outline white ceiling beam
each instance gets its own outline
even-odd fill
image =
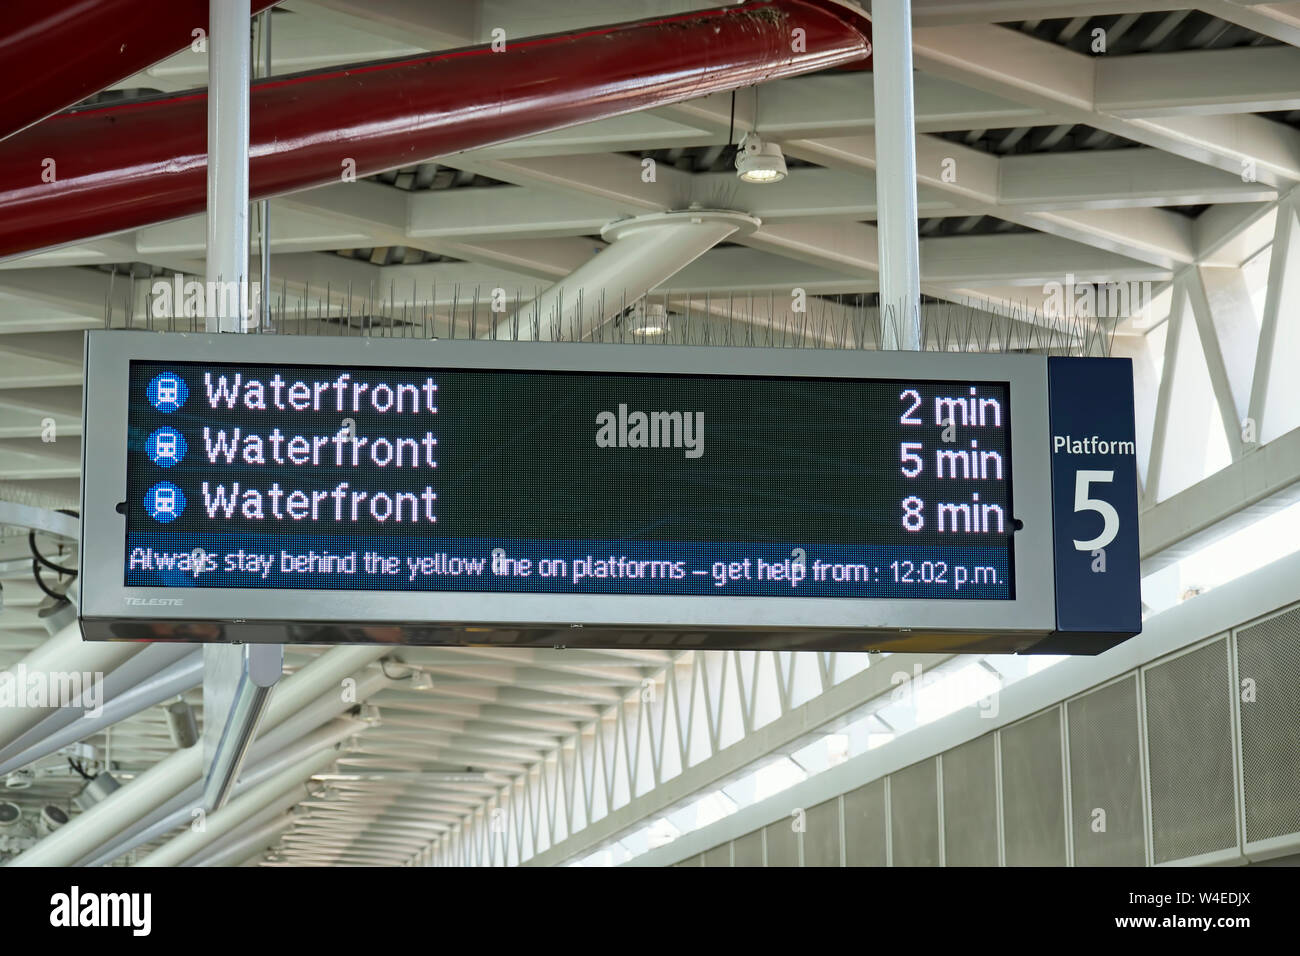
[[[1249,376],[1253,371],[1257,334],[1244,281],[1230,285],[1222,275],[1206,275],[1205,269],[1190,269],[1186,282],[1188,301],[1209,380],[1214,403],[1218,410],[1232,459],[1241,459],[1244,448],[1242,432],[1249,399]],[[1211,304],[1210,288],[1218,293]],[[1239,274],[1239,270],[1223,270]]]
[[[329,214],[314,214],[280,200],[272,200],[270,204],[271,238],[270,248],[273,254],[365,247],[372,243],[366,231]],[[194,256],[196,261],[203,261],[206,253],[206,215],[197,215],[141,229],[134,234],[133,243],[136,255],[143,261],[151,261],[158,256]]]
[[[1008,214],[1012,220],[1100,250],[1106,250],[1163,270],[1166,277],[1177,267],[1191,263],[1195,257],[1191,219],[1164,209],[1140,208],[1136,209],[1095,209],[1047,210],[1022,214]]]
[[[128,236],[105,238],[89,243],[64,246],[32,255],[10,257],[0,263],[0,270],[98,265],[128,262],[134,258],[135,250]]]
[[[1049,214],[1000,201],[1005,160],[935,137],[919,136],[917,143],[917,175],[922,188],[951,196],[955,205],[968,214],[992,216],[1166,268],[1194,259],[1190,221],[1170,211],[1156,208],[1136,208],[1124,210],[1122,228],[1114,228],[1113,218],[1084,211],[1055,210]],[[789,141],[783,145],[788,153],[823,164],[861,169],[875,169],[875,141],[871,133],[852,137]],[[1047,205],[1051,182],[1032,182],[1032,175],[1018,197],[1026,206]],[[1029,173],[1046,165],[1028,165],[1020,168]],[[1100,191],[1088,194],[1102,201]]]
[[[78,478],[80,474],[80,440],[75,437],[66,437],[57,442],[47,443],[38,438],[0,439],[0,479],[11,480],[49,478]]]
[[[874,275],[854,275],[810,263],[800,263],[782,254],[774,254],[761,248],[724,247],[711,250],[681,270],[655,290],[676,295],[743,295],[750,292],[767,294],[770,290],[789,297],[793,289],[800,288],[809,295],[876,291],[877,281]]]
[[[5,294],[64,311],[74,316],[102,321],[110,288],[120,307],[122,293],[129,281],[121,276],[114,282],[108,273],[95,270],[72,267],[57,268],[15,269],[0,271],[0,294]]]
[[[582,172],[600,170],[602,157],[592,157],[590,163],[578,162],[571,178],[538,177],[533,185],[425,191],[410,194],[408,235],[420,239],[467,239],[494,240],[595,234],[617,218],[648,210],[661,211],[651,203],[651,192],[641,196],[636,185],[624,185],[622,194],[614,194],[615,182],[593,183]],[[658,194],[664,210],[695,201],[708,208],[724,208],[747,212],[769,223],[827,219],[875,218],[875,182],[869,171],[834,169],[799,169],[777,188],[741,183],[733,173],[675,174],[673,191]],[[966,211],[958,202],[927,190],[919,202],[923,216],[959,215]],[[518,165],[510,175],[523,182],[529,176]],[[1256,187],[1255,191],[1273,195],[1270,187]],[[613,165],[623,166],[620,156]]]
[[[1249,413],[1250,392],[1259,340],[1258,322],[1244,274],[1241,269],[1202,266],[1196,270],[1199,281],[1191,293],[1201,339],[1225,412],[1225,427],[1240,440],[1243,424]]]
[[[537,157],[525,159],[480,160],[468,154],[466,158],[450,157],[445,161],[450,165],[516,184],[557,188],[569,192],[577,192],[590,199],[601,200],[629,215],[683,208],[692,200],[702,200],[703,196],[693,196],[695,176],[664,163],[656,163],[649,168],[639,158],[618,154],[601,153],[578,157]]]
[[[926,152],[918,157],[918,173],[924,185],[958,194],[965,205],[987,209],[988,213],[1065,235],[1072,240],[1086,239],[1109,252],[1140,256],[1165,276],[1175,263],[1192,260],[1190,220],[1167,211],[1151,209],[1131,211],[1123,219],[1088,210],[1050,214],[1024,213],[998,206],[999,159],[966,149],[958,162],[955,182],[944,177],[944,158],[961,148],[933,137],[921,137]],[[714,180],[712,176],[692,177],[674,170],[659,183],[644,184],[635,158],[591,157],[577,166],[560,158],[488,163],[491,174],[618,202],[637,210],[681,208],[693,197],[705,197],[711,188],[692,186],[693,179]],[[834,269],[874,267],[874,255],[867,248],[874,235],[855,223],[830,234],[798,224],[794,227],[766,225],[740,242],[769,251],[788,251],[804,261]],[[874,166],[874,137],[865,134],[832,143],[803,141],[786,144],[792,153],[813,153],[821,159],[869,168]],[[1107,261],[1120,271],[1108,281],[1118,281],[1133,274],[1130,266],[1113,254]],[[815,244],[825,234],[835,239],[829,247]],[[797,211],[793,203],[779,211],[788,217]],[[857,232],[857,241],[844,242],[844,232]],[[1067,272],[1087,271],[1066,268],[1054,279],[1059,282]],[[782,241],[793,233],[795,242]],[[1137,269],[1145,277],[1151,269]],[[846,246],[853,258],[845,260]],[[945,282],[925,276],[926,281]]]
[[[1251,418],[1255,424],[1259,443],[1264,443],[1283,435],[1300,424],[1300,375],[1296,375],[1295,362],[1300,353],[1300,250],[1300,209],[1294,193],[1279,203],[1263,313],[1249,408]]]
[[[82,371],[79,365],[9,353],[0,348],[0,389],[11,389],[29,387],[39,388],[58,385],[81,385]]]
[[[875,227],[853,222],[824,222],[820,223],[792,223],[765,225],[744,238],[745,245],[755,249],[776,253],[813,266],[836,270],[861,279],[877,280],[878,266]]]
[[[311,22],[337,24],[352,32],[359,32],[389,39],[393,43],[415,44],[418,48],[432,51],[474,44],[479,34],[479,20],[481,4],[478,0],[292,0],[287,7],[304,15],[297,18]],[[278,17],[276,27],[278,37],[279,21],[287,18]]]
[[[979,24],[1026,20],[1038,20],[1184,9],[1186,4],[1178,0],[913,0],[913,21],[915,26],[931,26],[961,24]]]
[[[1249,46],[1223,49],[1107,57],[1096,78],[1096,109],[1118,116],[1156,116],[1274,111],[1300,109],[1300,49],[1290,46]]]
[[[1226,535],[1273,513],[1300,499],[1300,428],[1269,443],[1168,499],[1142,510],[1140,548],[1144,575],[1192,554]]]
[[[1239,267],[1269,244],[1273,238],[1279,200],[1258,205],[1216,205],[1204,211],[1195,221],[1193,232],[1197,261],[1203,265]]]
[[[365,232],[376,246],[405,246],[549,279],[566,275],[588,258],[595,251],[590,241],[577,238],[557,238],[542,242],[532,240],[517,242],[504,240],[492,243],[471,240],[462,242],[409,235],[409,193],[373,182],[338,183],[285,197],[280,201],[296,209],[335,218]]]
[[[312,10],[310,15],[276,14],[273,26],[273,74],[280,75],[323,69],[337,65],[377,60],[420,53],[424,51],[413,34],[383,36],[386,31],[359,18],[338,16],[321,6]],[[207,55],[187,48],[109,87],[124,90],[149,89],[171,92],[207,87]]]
[[[1264,183],[1242,181],[1241,177],[1154,148],[1142,147],[1100,151],[1084,150],[1073,152],[1028,154],[1002,157],[999,161],[999,203],[1028,210],[1073,209],[1124,209],[1141,206],[1164,206],[1265,202],[1277,197],[1277,189]]]
[[[103,304],[96,314],[79,314],[72,311],[46,305],[29,299],[20,292],[6,292],[0,282],[0,335],[50,332],[60,330],[79,330],[103,325]]]
[[[725,138],[725,130],[721,135],[647,111],[598,120],[559,130],[529,136],[455,155],[468,161],[499,159],[513,159],[601,152],[636,152],[649,148],[680,148],[715,144]],[[774,87],[791,81],[784,80],[770,85]]]
[[[692,201],[706,207],[724,206],[736,191],[731,178],[726,179],[729,188],[724,191],[721,181],[707,177],[697,177],[659,163],[649,183],[641,162],[633,157],[595,154],[576,161],[564,158],[546,158],[492,161],[472,164],[472,168],[501,179],[562,191],[562,195],[574,195],[610,202],[630,214],[686,208]],[[819,249],[805,241],[797,258],[835,271],[848,264],[836,249]],[[779,251],[773,235],[791,227],[766,225],[738,241],[757,248]],[[853,243],[855,256],[858,243]],[[817,231],[804,229],[809,234]]]
[[[417,304],[448,306],[458,297],[463,304],[476,288],[484,289],[484,299],[490,296],[490,290],[498,286],[511,290],[534,287],[538,281],[522,274],[486,268],[472,263],[452,262],[409,265],[377,266],[367,261],[323,253],[302,253],[273,258],[275,277],[283,276],[297,296],[304,296],[310,286],[309,301],[314,302],[325,297],[327,286],[331,297],[343,307],[350,283],[354,302],[368,304],[372,291],[376,302],[399,306]],[[273,278],[273,292],[278,295],[281,284]]]
[[[572,195],[549,189],[534,187],[502,186],[498,187],[433,190],[411,193],[408,199],[407,235],[417,238],[454,240],[458,237],[473,237],[480,240],[516,239],[598,234],[606,224],[625,213],[626,205],[600,196]],[[575,163],[582,165],[584,160],[576,159]]]
[[[1285,124],[1252,114],[1194,115],[1136,118],[1125,121],[1129,124],[1123,135],[1217,167],[1237,175],[1282,187],[1289,186],[1300,180],[1300,132]]]
[[[1186,270],[1175,279],[1173,297],[1167,327],[1145,490],[1149,503],[1161,501],[1199,481],[1203,476],[1210,445],[1211,415],[1215,408],[1215,397],[1201,345],[1188,287],[1196,281],[1192,270]]]
[[[84,335],[76,331],[53,331],[44,333],[38,332],[8,334],[3,340],[3,352],[12,355],[16,355],[75,367],[79,377],[83,356]]]
[[[772,139],[849,134],[874,130],[873,76],[869,73],[854,72],[793,78],[762,85],[759,95],[759,132]],[[1053,125],[1060,120],[1055,112],[1024,104],[933,75],[918,73],[914,83],[916,131],[929,133],[984,128]],[[718,93],[651,111],[651,115],[712,133],[710,142],[724,142],[731,125],[732,93]],[[754,91],[744,90],[736,92],[735,139],[754,128]]]
[[[914,33],[914,56],[918,68],[1030,105],[1062,114],[1066,122],[1084,124],[1238,174],[1252,170],[1257,180],[1276,185],[1300,180],[1300,132],[1265,118],[1249,115],[1125,118],[1098,111],[1094,90],[1103,61],[1012,30],[991,26],[944,26],[917,28]]]
[[[1294,2],[1272,3],[1262,3],[1257,0],[1199,0],[1197,6],[1205,12],[1293,46],[1300,46],[1300,4]]]
[[[1048,217],[1035,214],[1031,206],[1054,207],[1051,184],[1028,185],[1018,194],[1014,192],[1015,171],[1005,172],[998,157],[933,136],[917,136],[917,180],[926,188],[917,195],[933,202],[928,211],[939,215],[938,196],[952,197],[952,214],[980,214],[993,216],[1167,267],[1192,261],[1190,222],[1167,210],[1153,209],[1126,214],[1123,228],[1113,228],[1114,217],[1061,213]],[[859,135],[788,139],[783,144],[787,153],[819,164],[872,172],[875,165],[875,134],[865,131]],[[1243,202],[1273,196],[1271,187],[1248,184],[1244,190],[1239,179],[1220,176],[1213,185]],[[1116,204],[1115,193],[1098,190],[1085,195],[1082,190],[1075,201],[1082,207],[1094,202]],[[1014,196],[1029,209],[1008,208],[1000,199],[1001,184],[1010,177]],[[1193,201],[1211,182],[1206,178],[1193,178],[1185,171],[1187,198]],[[699,123],[720,123],[716,110],[705,113],[698,105],[690,118]],[[1153,196],[1136,195],[1126,205],[1156,205]],[[1045,155],[1041,164],[1026,163],[1019,168],[1030,171],[1049,165]],[[862,192],[874,198],[874,180]],[[1078,160],[1065,161],[1077,168]],[[1098,166],[1096,155],[1089,160]]]
[[[922,281],[952,286],[968,286],[975,284],[1042,286],[1050,282],[1063,282],[1067,274],[1073,274],[1077,282],[1159,281],[1170,278],[1168,270],[1057,237],[1021,233],[1015,234],[941,237],[922,240],[920,244]]]
[[[82,390],[80,385],[60,385],[57,386],[0,388],[0,406],[36,413],[41,416],[68,417],[79,418],[81,413],[81,398]]]
[[[594,708],[581,715],[541,715],[520,708],[490,704],[461,699],[433,698],[410,694],[395,696],[393,691],[386,692],[382,702],[385,710],[401,711],[413,715],[425,715],[470,719],[497,726],[530,730],[544,730],[559,735],[572,734],[575,730],[578,722],[593,719],[598,715]]]

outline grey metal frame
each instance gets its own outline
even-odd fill
[[[1000,635],[1008,650],[1023,648],[1055,628],[1055,608],[1046,360],[1043,356],[500,342],[270,336],[249,337],[183,333],[161,335],[135,331],[88,331],[85,356],[81,571],[83,620],[227,622],[216,640],[301,640],[251,625],[282,622],[375,625],[496,625],[506,628],[653,628],[774,631],[872,631],[907,637],[911,631]],[[1009,383],[1013,509],[1025,526],[1013,537],[1015,599],[969,600],[607,595],[204,588],[125,587],[121,580],[126,518],[115,509],[125,499],[129,362],[133,360],[473,369],[645,372],[678,375],[791,376],[853,378],[986,380]],[[476,633],[435,643],[491,642]],[[583,642],[562,633],[549,643],[576,645]],[[90,637],[134,635],[90,633]]]

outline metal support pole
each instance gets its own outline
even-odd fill
[[[259,322],[262,330],[271,328],[270,296],[270,221],[269,201],[263,200],[258,203],[260,274]],[[269,77],[271,72],[272,26],[272,9],[267,9],[260,14],[258,20],[258,35],[261,42],[259,77],[264,78]]]
[[[210,0],[208,115],[208,199],[206,276],[209,290],[224,288],[212,283],[232,283],[239,292],[241,306],[245,301],[249,256],[248,231],[249,185],[249,101],[251,52],[249,40],[250,0]],[[218,294],[216,302],[209,301],[206,313],[206,332],[243,331],[243,315],[224,315],[230,310],[222,307],[230,297]]]
[[[208,221],[206,277],[209,295],[206,323],[207,332],[244,332],[263,318],[253,316],[249,282],[249,189],[250,91],[253,57],[249,35],[251,0],[209,0]],[[255,645],[244,647],[205,647],[205,683],[215,685],[205,687],[205,711],[210,719],[229,707],[207,771],[203,793],[204,804],[210,812],[219,809],[229,796],[283,668],[283,646]],[[229,698],[222,677],[235,663],[231,658],[238,657],[239,677]],[[261,250],[266,255],[265,230]]]
[[[872,7],[876,164],[876,186],[878,217],[879,298],[884,349],[921,350],[921,339],[917,203],[911,19],[911,0],[875,0]]]
[[[273,689],[283,670],[283,645],[256,644],[243,646],[243,668],[217,748],[208,771],[204,789],[204,805],[210,812],[219,809],[228,798],[255,737]]]

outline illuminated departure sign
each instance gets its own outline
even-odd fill
[[[466,642],[817,647],[1046,648],[1096,650],[1129,626],[1061,627],[1055,613],[1059,575],[1052,487],[1056,457],[1133,459],[1131,406],[1121,431],[1055,434],[1048,413],[1047,358],[499,343],[91,333],[88,347],[83,624],[87,637],[135,639]],[[1114,581],[1129,577],[1124,550],[1137,541],[1131,513],[1120,548],[1105,538],[1129,488],[1089,467],[1086,495],[1099,494],[1088,558],[1111,566],[1088,575]],[[1092,370],[1127,363],[1088,360]]]

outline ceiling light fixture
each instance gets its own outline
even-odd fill
[[[764,142],[756,132],[749,132],[741,141],[735,161],[738,177],[746,183],[763,184],[779,182],[787,176],[787,169],[783,154],[778,144]]]
[[[669,331],[668,313],[664,305],[659,303],[643,303],[639,309],[640,315],[640,320],[632,329],[632,334],[645,336],[654,335],[662,335]]]

